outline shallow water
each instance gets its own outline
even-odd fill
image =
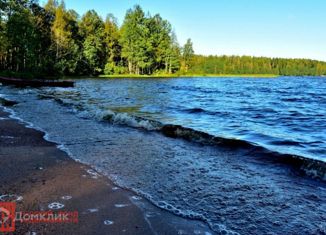
[[[159,121],[166,124],[177,124],[206,132],[220,137],[243,139],[260,145],[275,151],[326,160],[326,78],[310,78],[284,77],[275,79],[227,78],[152,79],[128,80],[84,80],[77,82],[77,88],[67,92],[63,90],[55,90],[55,96],[62,99],[67,103],[73,103],[86,110],[98,115],[110,111],[123,115],[136,116]]]
[[[242,138],[276,150],[322,159],[325,148],[325,133],[321,130],[325,125],[325,89],[325,80],[298,78],[266,79],[210,79],[135,80],[86,80],[78,81],[75,89],[20,89],[0,87],[0,93],[20,103],[12,108],[17,116],[46,132],[49,139],[58,143],[76,159],[93,166],[122,186],[133,190],[146,197],[158,206],[188,218],[197,218],[206,221],[217,233],[262,234],[321,234],[326,232],[326,183],[306,177],[292,167],[276,161],[268,156],[256,153],[251,150],[239,148],[235,149],[218,146],[209,146],[178,139],[167,137],[156,131],[147,131],[160,128],[156,122],[131,118],[136,116],[166,123],[180,124],[220,136]],[[286,97],[290,97],[289,92],[294,96],[302,92],[300,100],[310,99],[301,107],[299,101],[281,101]],[[306,141],[315,142],[318,136],[319,143],[295,146],[292,142]],[[310,81],[316,88],[313,95],[308,93]],[[263,109],[276,111],[277,115],[262,113]],[[270,144],[270,139],[278,139],[278,144]],[[300,113],[298,117],[290,115],[295,110]],[[254,119],[259,113],[265,116]],[[277,101],[278,105],[268,105]],[[280,84],[278,89],[273,83]],[[243,98],[250,94],[250,99]]]

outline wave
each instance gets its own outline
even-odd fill
[[[157,131],[166,136],[172,138],[178,138],[205,145],[217,146],[236,150],[247,150],[250,154],[255,155],[261,159],[275,163],[280,163],[288,165],[299,172],[316,179],[325,180],[326,182],[326,163],[320,160],[307,158],[300,156],[275,152],[250,142],[244,140],[219,137],[204,132],[178,125],[167,124],[165,125],[159,122],[129,115],[125,113],[115,113],[108,110],[109,114],[105,115],[103,119],[112,123],[153,131]],[[290,141],[287,143],[282,144],[297,144]]]
[[[141,117],[129,115],[126,113],[117,113],[110,110],[109,110],[107,111],[106,111],[100,115],[102,120],[108,121],[114,124],[126,125],[132,127],[139,128],[151,131],[157,130],[161,129],[162,125],[161,123],[153,120],[146,119]]]
[[[5,107],[10,107],[18,104],[18,102],[9,100],[5,98],[1,97],[0,98],[0,105],[4,106]]]
[[[247,154],[262,154],[259,160],[268,160],[272,162],[277,162],[285,164],[299,170],[306,175],[313,176],[311,177],[325,180],[325,163],[315,160],[302,158],[297,156],[275,153],[249,142],[241,140],[218,137],[210,134],[189,128],[184,127],[180,125],[173,125],[169,124],[165,125],[159,122],[126,114],[127,113],[117,113],[109,110],[107,111],[97,113],[99,119],[103,121],[115,124],[130,126],[136,128],[140,128],[146,130],[157,131],[170,138],[180,138],[189,141],[203,144],[216,145],[232,149],[243,149],[248,150]],[[160,208],[168,210],[177,215],[187,218],[202,220],[207,222],[213,230],[219,233],[224,234],[226,230],[225,226],[221,224],[216,225],[216,223],[210,222],[204,215],[198,214],[192,211],[178,209],[164,201],[156,201],[149,195],[135,188],[125,187],[127,189],[133,191],[147,199]],[[118,185],[123,187],[123,183],[113,179],[115,177],[102,171],[102,173],[110,178]],[[63,145],[59,145],[59,148],[67,152],[70,150]],[[46,134],[45,139],[50,139]],[[67,153],[71,156],[73,154]],[[96,169],[100,172],[102,170]],[[144,125],[145,123],[149,125]]]
[[[270,141],[269,144],[283,146],[302,146],[302,143],[298,142],[299,141],[287,140],[276,140],[274,141]]]
[[[178,216],[188,219],[199,220],[207,223],[211,227],[213,231],[220,233],[228,231],[232,234],[238,234],[226,229],[226,225],[213,223],[203,215],[195,212],[191,210],[183,210],[172,205],[162,200],[158,201],[153,198],[150,194],[144,192],[133,187],[127,186],[122,182],[124,181],[119,180],[117,176],[109,173],[96,166],[92,165],[92,168],[95,169],[94,174],[98,174],[95,172],[98,172],[106,176],[116,185],[126,190],[131,191],[142,197],[146,199],[152,203],[159,208],[166,210]],[[22,119],[16,115],[15,110],[5,107],[3,108],[6,112],[10,113],[9,117],[18,121],[28,128],[36,129],[44,134],[43,138],[47,141],[51,142],[57,145],[57,148],[67,153],[69,157],[70,157],[76,161],[89,166],[89,163],[81,160],[74,156],[66,145],[70,144],[63,144],[52,139],[48,132],[41,128],[32,124],[32,123]],[[112,114],[105,114],[103,121],[111,115],[117,119],[115,120],[120,120],[119,125],[124,118],[120,119],[118,117],[122,116],[119,114],[113,114],[113,111]],[[131,119],[135,120],[130,122],[134,124],[134,121],[142,119],[143,118],[134,118],[128,117],[127,120]],[[133,203],[137,203],[137,199],[131,198],[133,201]],[[141,125],[137,125],[137,127],[141,127]],[[146,121],[151,121],[149,120],[143,120]],[[10,101],[9,99],[5,101]],[[147,125],[143,127],[148,127]]]
[[[187,128],[179,125],[164,125],[160,131],[166,136],[174,138],[181,138],[190,141],[199,143],[204,144],[214,145],[227,148],[236,149],[248,150],[251,155],[255,155],[261,159],[275,163],[282,163],[290,166],[294,169],[299,171],[299,172],[316,179],[326,181],[326,163],[320,160],[307,158],[300,156],[290,154],[286,154],[275,152],[250,142],[244,140],[234,139],[219,137],[214,136],[207,133],[195,130],[191,128]]]
[[[152,120],[137,116],[126,114],[128,113],[120,113],[109,110],[101,111],[95,115],[98,120],[109,122],[112,124],[123,125],[134,128],[137,128],[149,131],[154,131],[159,132],[165,136],[172,138],[177,138],[186,140],[186,141],[198,143],[204,145],[218,146],[220,147],[237,150],[244,150],[262,160],[274,163],[280,163],[288,165],[300,173],[316,179],[326,181],[326,162],[315,159],[302,157],[297,155],[287,154],[272,151],[266,148],[245,140],[228,138],[221,137],[209,134],[205,132],[186,127],[180,125],[168,124],[164,124],[158,121]],[[286,141],[283,143],[274,143],[280,145],[294,145],[299,144],[296,142]],[[50,97],[45,98],[52,98],[60,104],[66,106],[65,101],[59,98]],[[200,108],[193,108],[193,112],[204,112],[206,111]]]
[[[183,111],[190,113],[203,113],[207,112],[207,111],[201,108],[188,108],[190,109],[186,109]]]
[[[287,98],[281,98],[280,100],[284,102],[301,102],[303,103],[311,101],[311,98],[307,97],[289,97]]]
[[[212,111],[200,108],[196,108],[197,107],[193,108],[188,108],[181,110],[184,112],[190,114],[202,114],[214,116],[220,115],[218,116],[230,116],[230,112],[224,111]]]

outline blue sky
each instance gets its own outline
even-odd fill
[[[138,4],[142,7],[144,11],[153,14],[158,13],[164,18],[170,21],[174,28],[180,44],[184,44],[187,38],[191,38],[194,44],[195,52],[199,54],[236,55],[248,55],[278,57],[319,59],[326,61],[326,0],[91,0],[87,1],[79,0],[66,0],[66,7],[75,10],[81,15],[90,9],[94,9],[104,18],[109,13],[113,13],[118,19],[119,24],[122,24],[126,10]],[[46,0],[40,0],[41,4]]]

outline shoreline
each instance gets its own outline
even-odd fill
[[[0,76],[5,76],[9,78],[19,79],[34,80],[32,79],[41,80],[44,78],[47,80],[54,80],[77,79],[89,78],[100,79],[143,79],[147,78],[152,79],[162,79],[167,78],[165,79],[182,78],[278,78],[284,75],[268,74],[170,74],[148,75],[122,74],[112,75],[103,75],[105,74],[97,75],[89,75],[67,76],[35,76],[31,74],[17,75],[11,75],[4,73],[0,73]],[[303,76],[292,76],[295,77],[305,77]],[[319,77],[318,75],[313,77]]]
[[[130,191],[117,187],[106,177],[97,172],[87,165],[74,161],[54,143],[45,140],[43,132],[27,127],[17,120],[10,118],[8,113],[0,105],[0,128],[1,132],[0,143],[0,159],[1,163],[0,180],[0,195],[16,195],[23,198],[17,202],[17,211],[48,211],[50,203],[59,202],[65,206],[62,210],[79,212],[79,224],[20,224],[16,223],[16,232],[22,234],[35,232],[39,234],[139,234],[177,234],[181,232],[185,234],[193,234],[199,231],[203,234],[214,234],[204,222],[182,218],[156,207],[146,200]],[[109,225],[104,221],[110,221]]]
[[[289,77],[302,78],[307,77],[322,78],[326,77],[324,74],[319,76],[315,75],[288,75],[266,74],[160,74],[146,75],[126,74],[106,75],[102,74],[98,75],[93,75],[63,76],[46,76],[48,75],[34,77],[34,75],[29,74],[21,76],[13,75],[9,75],[5,73],[0,73],[0,76],[6,76],[10,78],[21,79],[34,80],[32,79],[41,80],[44,78],[47,80],[57,80],[74,79],[78,80],[79,79],[86,79],[90,78],[99,79],[162,79],[185,78],[254,78],[252,79],[259,78],[272,78]]]
[[[205,147],[200,144],[193,144],[179,138],[167,138],[175,133],[174,128],[166,130],[167,136],[145,133],[125,127],[114,127],[91,120],[79,118],[75,113],[66,113],[60,102],[47,101],[35,96],[34,91],[23,92],[19,94],[4,91],[4,97],[19,102],[17,104],[5,102],[4,106],[9,106],[8,110],[13,118],[22,121],[28,127],[33,127],[47,134],[44,139],[61,144],[65,144],[68,149],[64,149],[78,164],[80,160],[87,164],[93,166],[100,172],[115,181],[115,176],[125,177],[126,187],[144,193],[144,198],[152,194],[155,198],[148,197],[148,200],[131,201],[141,208],[140,217],[160,234],[171,234],[179,233],[178,228],[167,232],[159,226],[147,222],[157,210],[153,208],[149,214],[148,206],[143,211],[141,206],[150,201],[159,208],[165,209],[174,212],[164,205],[155,203],[164,200],[184,212],[184,218],[200,218],[205,221],[216,231],[224,230],[237,231],[245,233],[278,233],[283,232],[301,234],[303,228],[308,232],[316,232],[321,225],[324,209],[319,207],[318,203],[323,203],[325,197],[324,182],[313,180],[298,170],[300,164],[286,157],[284,161],[266,155],[267,151],[257,155],[251,149],[217,148]],[[94,220],[98,223],[98,219],[103,223],[103,219],[108,219],[116,224],[116,219],[108,218],[99,218],[97,214],[99,208],[92,205],[80,210],[84,213],[97,216]],[[99,181],[98,173],[90,168],[84,168],[78,175],[95,182]],[[92,195],[93,191],[98,194],[102,194],[102,188],[93,190],[85,189],[87,196],[82,200],[97,198]],[[181,219],[162,212],[155,219],[173,221],[169,218]],[[73,199],[80,198],[70,193],[61,193],[51,202],[61,202],[62,196],[73,196]],[[292,223],[299,213],[302,217],[300,223],[302,228],[298,228],[298,223]],[[115,207],[127,204],[123,202],[118,202],[111,207],[120,212],[121,207]],[[59,183],[65,182],[72,177],[67,173]],[[69,189],[85,183],[76,182],[69,184]],[[187,216],[187,212],[197,212],[199,216]],[[128,202],[135,194],[127,190],[131,194],[126,197]],[[286,212],[278,214],[277,211],[283,210],[286,201]],[[101,206],[105,206],[108,202],[95,199],[100,202]],[[113,184],[110,193],[117,193]],[[182,220],[189,225],[196,221]],[[5,141],[16,136],[8,134]],[[261,214],[265,215],[267,220],[261,220]],[[117,231],[118,234],[126,228],[123,223],[123,228]],[[46,208],[49,202],[45,202],[42,207]],[[68,232],[62,228],[58,233]],[[233,217],[230,213],[236,213],[237,217]],[[30,152],[31,145],[25,148]],[[171,222],[163,222],[170,226]],[[46,169],[41,165],[41,171]],[[289,218],[283,221],[285,215]],[[303,207],[297,208],[298,203]],[[97,140],[104,140],[97,144]],[[117,212],[118,219],[121,214]],[[82,133],[88,133],[85,137]],[[220,225],[223,216],[222,227]],[[142,184],[140,188],[138,182]],[[311,211],[315,207],[315,212]]]
[[[172,74],[152,75],[141,75],[126,74],[122,75],[99,75],[98,78],[106,79],[131,78],[197,78],[195,77],[204,78],[277,78],[281,76],[282,75],[268,74],[179,74]]]

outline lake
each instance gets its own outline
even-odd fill
[[[324,173],[323,164],[326,160],[326,79],[317,77],[282,77],[276,78],[195,78],[157,79],[113,79],[109,80],[93,79],[76,80],[75,88],[20,89],[0,86],[0,94],[9,99],[16,100],[20,103],[12,109],[13,114],[35,128],[40,129],[47,133],[46,138],[56,142],[75,159],[92,166],[110,178],[120,186],[131,189],[160,207],[187,218],[205,220],[217,233],[242,234],[260,233],[313,234],[326,227],[326,187],[322,180],[314,180],[306,176],[288,161],[280,161],[281,157],[305,159],[312,162],[322,163],[318,170],[309,168],[310,172],[323,171],[319,176]],[[173,138],[161,130],[167,125],[173,126]],[[232,143],[231,147],[224,144]]]
[[[64,100],[65,103],[80,106],[90,114],[104,117],[114,111],[114,122],[123,124],[151,129],[151,126],[142,126],[132,118],[136,116],[158,121],[165,124],[176,124],[202,131],[217,136],[228,138],[242,139],[275,151],[326,160],[326,79],[320,78],[283,77],[278,79],[230,78],[203,78],[169,79],[115,80],[85,80],[78,82],[76,92],[56,91],[54,96]]]

